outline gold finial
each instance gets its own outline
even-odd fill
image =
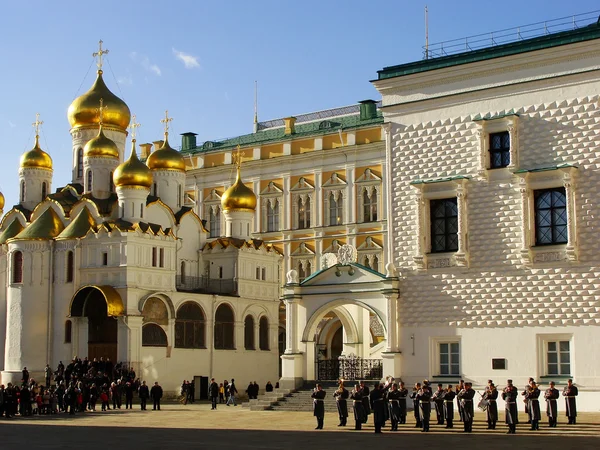
[[[99,108],[96,108],[96,111],[98,115],[98,122],[99,126],[102,126],[103,124],[103,118],[104,112],[107,108],[107,106],[104,106],[104,102],[103,98],[100,98],[99,102],[100,104]]]
[[[165,118],[163,119],[161,119],[161,123],[165,124],[164,125],[164,132],[166,138],[168,136],[169,126],[169,121],[170,123],[173,119],[173,118],[168,116],[168,110],[165,110]]]
[[[102,70],[103,62],[103,55],[108,54],[109,50],[108,49],[104,50],[102,48],[103,41],[101,39],[99,42],[99,51],[93,53],[93,57],[98,57],[97,67],[99,72],[103,71]]]
[[[36,121],[31,125],[34,127],[35,131],[36,137],[39,136],[39,131],[40,127],[44,122],[39,120],[40,116],[40,114],[38,113],[36,113]]]
[[[131,122],[131,123],[128,128],[131,132],[132,142],[136,142],[136,129],[141,126],[141,124],[136,122],[136,115],[133,115]]]
[[[238,143],[237,147],[237,151],[232,156],[233,161],[237,169],[240,169],[242,164],[242,160],[245,155],[245,153],[241,151],[241,147]]]

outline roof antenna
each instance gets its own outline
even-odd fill
[[[254,100],[254,119],[253,132],[257,134],[258,128],[258,119],[257,100],[257,82],[255,79]]]
[[[429,55],[428,45],[428,8],[426,4],[425,7],[425,59],[428,59]]]

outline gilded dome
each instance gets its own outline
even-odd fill
[[[257,200],[256,196],[252,190],[243,184],[241,178],[240,167],[237,170],[237,175],[235,183],[227,189],[221,198],[221,204],[224,211],[255,211]]]
[[[102,125],[100,125],[98,135],[87,142],[84,148],[84,156],[89,157],[105,157],[119,159],[119,151],[117,145],[110,139],[105,136],[103,132]]]
[[[91,88],[84,94],[75,99],[68,108],[68,119],[72,128],[91,126],[97,126],[99,122],[98,106],[102,98],[105,109],[103,113],[103,123],[107,126],[113,126],[125,130],[129,125],[131,116],[129,108],[125,102],[111,92],[103,81],[102,74],[102,70],[98,70],[98,74],[96,80]]]
[[[113,179],[115,186],[121,187],[124,186],[137,186],[149,188],[151,187],[153,180],[152,173],[148,167],[138,159],[135,147],[135,140],[133,140],[131,154],[128,160],[118,166],[114,172]]]
[[[0,210],[1,212],[4,208],[5,204],[5,198],[2,192],[0,192]]]
[[[40,168],[45,169],[52,170],[52,158],[44,151],[39,147],[39,135],[36,135],[34,148],[26,152],[21,156],[20,163],[20,168]]]
[[[165,132],[165,139],[161,148],[151,153],[149,157],[147,158],[146,163],[151,170],[176,170],[185,172],[185,162],[183,157],[180,152],[170,147],[168,140],[168,134]]]

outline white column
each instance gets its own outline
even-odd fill
[[[285,299],[286,309],[286,345],[285,354],[294,354],[299,353],[298,342],[298,326],[297,322],[298,310],[298,299]]]
[[[527,180],[524,176],[520,181],[521,204],[522,210],[522,223],[521,250],[521,256],[524,263],[528,263],[531,261],[529,245],[529,228],[530,216],[529,201],[530,193],[527,184]]]
[[[387,305],[387,330],[388,328],[387,339],[386,352],[397,352],[398,346],[398,337],[397,328],[398,324],[397,309],[397,295],[386,295]]]
[[[508,128],[509,136],[510,144],[509,142],[510,148],[510,161],[507,167],[509,170],[513,170],[519,167],[518,162],[518,128],[516,122],[511,122]]]
[[[314,222],[314,226],[319,227],[323,226],[323,201],[322,178],[322,172],[318,171],[314,173],[315,185],[315,189]]]
[[[346,205],[345,222],[347,224],[351,224],[356,223],[356,200],[355,196],[354,175],[354,167],[346,167],[346,180],[347,184],[346,189],[346,195],[347,201]]]
[[[458,248],[455,257],[456,264],[463,267],[468,265],[468,259],[466,251],[466,229],[467,219],[466,215],[467,211],[466,204],[466,192],[465,188],[462,184],[458,184],[456,191],[457,201],[458,223],[457,237],[458,243]]]
[[[574,180],[569,173],[565,173],[563,180],[563,184],[565,189],[565,195],[567,210],[567,245],[566,250],[567,258],[571,261],[577,261],[578,258],[577,253],[577,244],[575,224],[576,224],[575,209]]]
[[[282,229],[287,230],[291,229],[290,222],[290,209],[291,211],[290,205],[291,201],[290,196],[290,175],[291,174],[287,173],[282,174],[283,178],[283,194],[282,203],[281,207],[280,214],[283,214]]]

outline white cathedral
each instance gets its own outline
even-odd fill
[[[103,79],[100,60],[97,78],[90,90],[73,101],[68,111],[72,140],[72,181],[52,194],[53,168],[51,156],[40,148],[37,128],[34,148],[22,155],[19,168],[20,202],[4,214],[0,227],[0,284],[5,287],[0,294],[0,347],[5,351],[0,361],[3,383],[20,383],[22,368],[27,367],[33,377],[41,380],[46,363],[55,368],[59,361],[68,362],[75,356],[107,359],[132,366],[149,384],[158,379],[166,391],[176,391],[182,380],[193,380],[205,387],[209,375],[221,380],[243,373],[245,380],[275,383],[279,374],[277,336],[279,307],[278,272],[281,255],[270,245],[250,237],[257,196],[242,183],[238,163],[236,180],[223,195],[221,205],[225,219],[224,236],[207,244],[207,232],[201,219],[184,203],[185,165],[182,154],[169,146],[167,116],[163,143],[142,162],[136,153],[135,128],[128,106],[108,89]],[[127,129],[132,130],[131,150],[126,152]],[[5,207],[1,197],[0,212]]]

